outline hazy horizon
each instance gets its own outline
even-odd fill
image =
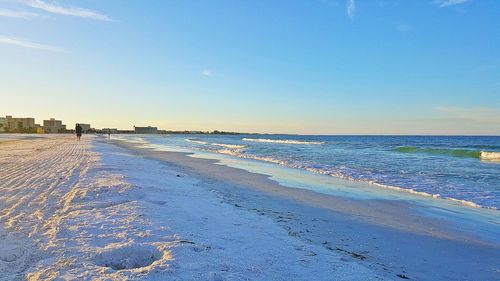
[[[70,128],[77,122],[89,123],[96,128],[130,129],[134,126],[154,126],[167,130],[233,131],[255,133],[337,135],[500,135],[500,20],[500,4],[494,1],[460,0],[363,1],[357,0],[271,1],[154,1],[150,2],[96,1],[2,0],[0,4],[0,105],[0,116],[33,117],[39,123],[52,117],[61,120]]]

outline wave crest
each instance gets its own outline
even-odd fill
[[[256,139],[252,138],[243,138],[242,140],[244,141],[257,142],[271,143],[290,144],[311,145],[320,145],[326,143],[324,142],[306,141],[294,140],[290,140],[282,139],[284,140],[276,139],[266,139],[260,138]]]
[[[490,152],[482,151],[481,154],[481,158],[482,160],[491,161],[500,161],[500,152]]]
[[[186,142],[190,142],[199,144],[203,144],[204,145],[209,143],[207,142],[194,139],[188,139],[190,138],[184,140],[188,141]]]
[[[409,146],[401,146],[394,150],[402,153],[422,153],[436,155],[445,155],[449,156],[458,157],[474,158],[483,160],[487,161],[500,162],[500,152],[492,152],[475,150],[459,149],[446,149],[432,148],[428,148]]]
[[[223,147],[234,149],[242,149],[246,147],[246,145],[227,144],[221,143],[212,143],[211,145]]]

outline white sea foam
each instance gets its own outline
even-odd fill
[[[228,144],[220,143],[211,143],[211,145],[223,147],[234,149],[242,149],[246,147],[245,145]]]
[[[296,140],[276,139],[264,139],[260,138],[256,139],[252,138],[244,138],[241,140],[245,141],[254,142],[274,143],[286,144],[290,144],[309,145],[320,145],[326,143],[324,142],[306,141]]]
[[[187,138],[189,139],[184,139],[188,142],[190,142],[200,144],[204,144],[202,145],[208,144],[208,142],[202,141],[191,139]]]
[[[356,182],[363,182],[381,188],[388,189],[400,192],[404,192],[416,195],[437,199],[442,199],[449,200],[474,208],[482,208],[497,209],[493,207],[485,207],[471,201],[449,197],[443,197],[439,194],[433,194],[422,191],[418,191],[410,188],[405,188],[379,183],[375,181],[357,179],[351,176],[342,173],[338,171],[330,171],[325,169],[309,167],[308,166],[298,162],[295,163],[270,157],[266,157],[241,153],[239,150],[223,149],[221,150],[214,150],[214,152],[234,156],[241,158],[257,160],[276,164],[290,168],[301,169],[317,174],[325,175]]]
[[[145,140],[145,139],[141,137],[121,136],[113,135],[112,139],[114,139],[131,143],[142,144],[148,144],[149,142]]]
[[[381,184],[376,182],[370,181],[369,183],[376,186],[380,187],[399,191],[406,192],[413,194],[427,197],[431,197],[437,199],[444,199],[459,203],[470,207],[476,208],[480,208],[497,209],[494,207],[485,207],[471,201],[449,197],[443,197],[442,198],[440,194],[431,194],[426,192],[418,191],[415,190],[410,188],[403,188],[395,186]]]
[[[246,145],[229,144],[221,143],[211,143],[204,141],[193,139],[188,139],[184,139],[188,142],[200,144],[205,145],[211,144],[210,145],[223,147],[233,149],[242,149],[246,147]]]
[[[305,170],[317,174],[325,175],[357,182],[364,182],[380,188],[390,189],[393,190],[436,199],[442,199],[449,200],[474,208],[482,208],[497,209],[494,207],[485,207],[471,201],[449,197],[443,197],[439,194],[433,194],[422,191],[418,191],[411,188],[405,188],[384,184],[371,180],[365,180],[357,178],[339,171],[322,168],[311,167],[304,163],[293,161],[282,160],[267,156],[260,156],[246,153],[242,153],[242,149],[246,147],[245,145],[241,145],[218,143],[210,143],[211,145],[216,146],[224,147],[224,149],[209,149],[210,151],[218,153],[246,159],[250,159],[267,162],[290,168]],[[311,142],[288,140],[254,139],[243,138],[244,141],[269,142],[293,144],[322,144],[318,142]],[[500,161],[500,152],[487,152],[483,151],[481,154],[481,159],[488,161]],[[209,144],[208,142],[191,139],[186,139],[186,141],[202,144]]]
[[[400,191],[427,197],[437,198],[441,198],[440,194],[431,194],[426,192],[418,191],[415,190],[410,188],[403,188],[395,186],[382,184],[379,183],[374,181],[366,181],[370,184],[374,185],[378,187],[394,190]]]
[[[481,151],[481,156],[480,156],[482,160],[493,161],[500,161],[500,152],[493,152]]]
[[[265,157],[249,154],[247,154],[241,153],[241,150],[223,149],[219,149],[221,150],[213,150],[213,152],[234,156],[241,158],[257,160],[268,162],[281,165],[284,166],[288,166],[288,163],[271,157]]]
[[[477,208],[481,208],[484,207],[480,205],[470,201],[459,199],[454,198],[450,197],[446,197],[447,200],[449,200],[460,203],[467,206]],[[491,209],[495,209],[497,208],[491,207],[488,208]]]

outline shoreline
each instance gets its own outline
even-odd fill
[[[302,167],[296,168],[295,165],[291,165],[276,158],[241,153],[237,151],[226,150],[218,151],[205,151],[196,149],[180,148],[173,146],[157,143],[154,139],[147,141],[141,140],[145,135],[133,136],[137,141],[117,136],[113,139],[130,142],[143,143],[145,147],[166,151],[192,153],[191,157],[213,159],[215,159],[226,165],[247,170],[251,172],[272,175],[274,178],[277,169],[272,168],[272,173],[262,169],[254,171],[252,168],[259,166],[265,166],[267,167],[278,166],[283,170],[287,169],[293,172],[287,174],[297,174],[299,171],[305,175],[309,174],[310,180],[315,181],[313,177],[323,177],[330,178],[318,181],[338,181],[339,184],[334,183],[330,185],[350,186],[354,185],[365,186],[361,188],[366,190],[367,197],[373,197],[374,194],[381,194],[384,190],[390,192],[391,196],[395,194],[402,195],[418,195],[417,198],[422,197],[438,204],[457,205],[489,210],[498,210],[497,205],[474,200],[473,199],[448,193],[439,189],[432,191],[424,189],[389,183],[385,183],[376,179],[365,178],[367,179],[349,177],[342,173],[337,173],[329,174],[320,168]],[[209,142],[189,138],[185,141],[206,145],[219,146],[231,148],[245,148],[246,144],[220,144],[213,140]],[[295,143],[298,141],[282,140],[260,139],[255,139],[264,142]],[[312,188],[312,190],[323,193],[332,195],[331,188],[319,189]],[[480,162],[495,165],[500,165],[500,162],[494,161],[480,160]],[[287,181],[289,176],[281,179],[276,179],[283,185],[282,180]],[[311,141],[299,141],[299,143],[311,143]],[[409,199],[413,201],[416,197],[410,196]],[[308,189],[302,183],[302,187]],[[248,164],[254,162],[259,164]],[[288,185],[290,188],[295,186]],[[455,149],[449,149],[451,152]]]
[[[56,280],[60,279],[83,280],[296,280],[306,280],[313,276],[318,280],[330,280],[333,275],[336,280],[390,280],[394,276],[376,272],[349,255],[301,240],[267,217],[224,202],[218,193],[205,186],[204,180],[187,176],[165,163],[132,154],[130,150],[100,141],[91,135],[78,142],[69,136],[51,136],[46,138],[22,143],[14,150],[0,150],[0,161],[5,169],[0,170],[0,269],[0,280]],[[294,214],[283,214],[284,219],[294,221]]]
[[[54,135],[7,145],[0,152],[0,241],[0,280],[95,279],[130,280],[402,280],[498,280],[499,243],[470,233],[468,226],[457,227],[443,218],[430,215],[418,204],[402,200],[382,200],[352,199],[322,194],[313,191],[283,186],[268,176],[226,166],[214,160],[194,158],[182,153],[162,152],[88,135],[78,142],[71,136]],[[496,235],[497,227],[490,235]]]
[[[132,151],[136,155],[160,161],[179,169],[191,177],[205,179],[204,185],[217,191],[224,201],[235,206],[270,217],[289,231],[291,235],[315,244],[334,249],[331,245],[341,242],[344,246],[334,250],[338,252],[347,252],[363,261],[368,259],[377,270],[384,271],[391,262],[394,254],[390,249],[397,248],[398,257],[402,259],[407,275],[425,279],[439,275],[433,264],[439,264],[441,260],[450,259],[453,264],[460,268],[472,268],[470,259],[463,256],[463,251],[475,256],[484,256],[480,264],[479,260],[475,266],[484,269],[484,261],[494,267],[494,260],[500,258],[496,252],[500,247],[497,241],[485,241],[470,231],[440,219],[425,215],[418,204],[394,200],[359,200],[342,198],[318,193],[313,191],[282,186],[265,175],[252,173],[241,169],[220,165],[217,160],[213,160],[190,157],[186,153],[157,151],[147,148],[140,148],[140,144],[133,144],[115,140],[105,140]],[[288,226],[280,216],[275,216],[274,212],[283,213],[292,212],[304,227]],[[490,273],[494,275],[495,269],[490,268]],[[332,232],[324,229],[337,230]],[[392,272],[396,275],[401,273]]]
[[[362,192],[374,193],[373,197],[354,196],[347,191],[347,195],[338,195],[334,193],[326,193],[312,189],[297,187],[284,183],[265,172],[248,170],[219,159],[201,156],[190,152],[167,151],[163,149],[159,150],[154,147],[146,147],[139,143],[115,139],[106,141],[134,151],[139,155],[167,162],[178,167],[190,169],[194,176],[201,177],[214,177],[218,174],[218,179],[242,187],[264,191],[274,195],[309,203],[314,202],[317,206],[350,215],[354,215],[368,222],[372,222],[402,230],[418,231],[439,237],[451,239],[456,239],[456,229],[448,222],[440,220],[426,220],[413,224],[412,220],[419,216],[425,219],[425,217],[415,213],[423,211],[428,207],[443,208],[450,207],[472,212],[483,212],[485,216],[496,216],[497,209],[492,208],[478,208],[465,204],[457,199],[448,201],[448,198],[437,198],[416,193],[383,187],[374,186],[380,190],[363,190]],[[373,185],[369,183],[352,181],[340,178],[334,178],[336,186],[353,186],[358,189]],[[445,232],[434,228],[446,228]],[[384,194],[395,195],[397,197],[389,197]],[[392,216],[391,213],[398,213],[397,217]],[[500,224],[500,216],[497,220],[496,224]],[[287,170],[294,170],[291,168],[283,167]],[[436,204],[426,205],[430,202]],[[385,193],[381,195],[377,191]],[[448,204],[443,206],[439,203]],[[496,238],[494,242],[499,242]]]
[[[211,156],[206,157],[199,156],[198,152],[179,152],[184,153],[190,157],[205,159],[211,159],[216,160],[220,164],[240,169],[247,170],[247,169],[234,165],[228,164],[223,161],[223,157],[235,157],[238,159],[244,160],[266,165],[277,165],[282,168],[296,172],[306,173],[310,173],[315,176],[326,177],[336,182],[335,185],[346,186],[351,186],[355,185],[364,186],[365,190],[368,185],[371,189],[366,191],[372,195],[379,194],[384,191],[393,194],[414,196],[418,197],[409,198],[409,200],[418,199],[430,200],[436,203],[449,204],[455,204],[459,207],[467,207],[477,209],[482,209],[490,211],[496,211],[499,209],[493,206],[484,206],[468,200],[442,196],[439,194],[433,194],[422,191],[417,191],[410,188],[405,188],[397,186],[393,186],[379,183],[375,181],[369,181],[357,180],[334,175],[323,174],[314,172],[307,169],[304,170],[296,169],[271,162],[264,161],[264,163],[260,160],[252,158],[244,158],[227,154],[219,154],[215,153]],[[323,192],[312,189],[313,191],[328,195],[339,196],[334,193]],[[265,173],[250,171],[249,172],[266,175],[271,176]],[[295,188],[291,185],[286,187]],[[206,152],[205,152],[202,154],[211,154]],[[169,151],[174,153],[177,151]],[[276,182],[280,182],[278,178]],[[281,185],[287,185],[279,183]]]

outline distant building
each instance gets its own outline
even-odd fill
[[[0,119],[0,124],[2,124],[3,131],[17,132],[33,130],[35,129],[35,119],[30,117],[26,118],[14,118],[11,116],[6,116],[6,117],[1,120]]]
[[[118,129],[116,128],[105,128],[101,130],[104,133],[116,134],[118,133]]]
[[[82,127],[82,131],[83,133],[87,133],[90,132],[91,128],[91,125],[90,124],[78,123],[76,124],[78,124]]]
[[[158,131],[157,127],[150,127],[152,126],[144,127],[138,127],[134,126],[134,132],[137,134],[157,134],[158,132]]]
[[[4,132],[5,131],[6,123],[6,118],[2,117],[0,117],[0,132]]]
[[[50,120],[44,120],[43,122],[43,126],[45,133],[61,133],[66,131],[66,125],[62,124],[62,121],[60,120],[55,120],[54,118],[50,118]]]
[[[134,134],[135,132],[135,130],[117,130],[117,133],[120,134]]]

